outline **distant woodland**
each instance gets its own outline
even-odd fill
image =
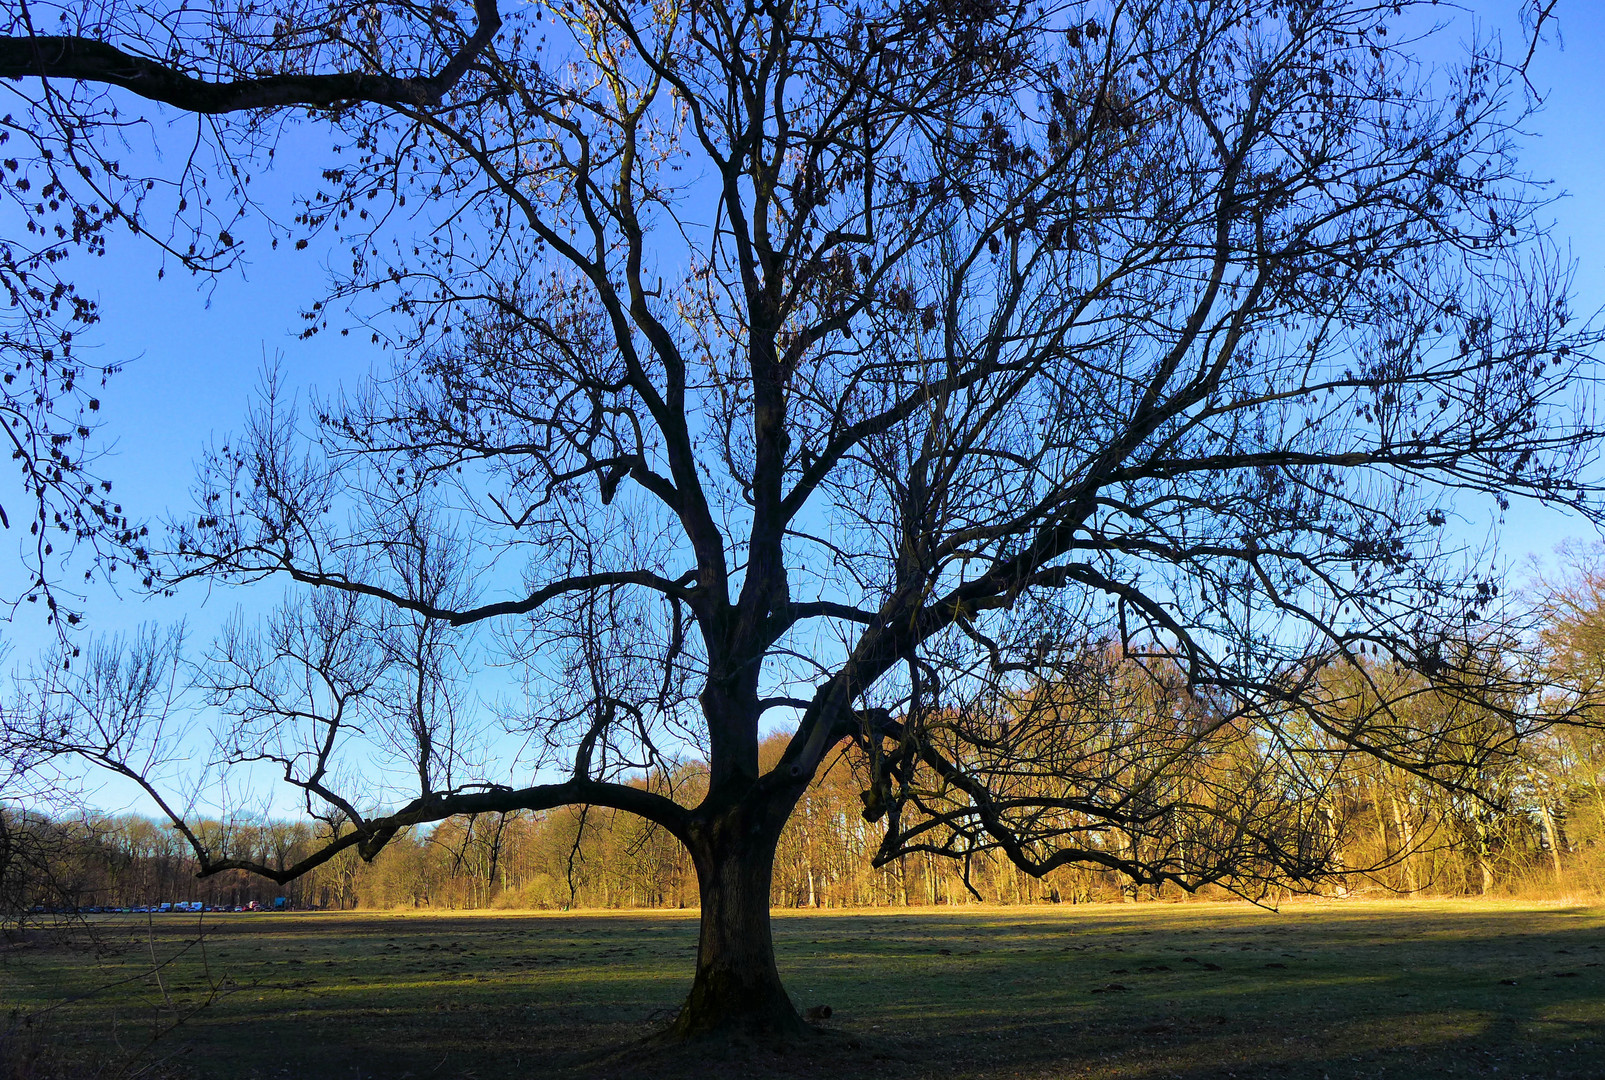
[[[296,908],[690,908],[699,902],[695,872],[682,846],[652,825],[622,812],[567,807],[558,811],[457,817],[395,839],[369,864],[350,851],[281,888],[260,878],[233,872],[198,880],[187,843],[171,829],[146,817],[125,816],[58,821],[5,809],[5,836],[30,831],[50,863],[31,878],[39,900],[64,897],[81,906],[131,907],[186,899],[231,906],[283,896]],[[1479,794],[1455,793],[1398,769],[1357,757],[1325,795],[1321,812],[1332,825],[1344,864],[1371,869],[1309,880],[1308,892],[1330,895],[1519,895],[1593,893],[1605,886],[1605,738],[1590,730],[1559,729],[1526,746],[1523,757]],[[901,856],[876,869],[872,862],[883,828],[866,820],[861,763],[842,751],[824,768],[786,829],[775,866],[773,902],[779,908],[1163,900],[1184,898],[1177,887],[1139,885],[1115,871],[1086,866],[1062,868],[1040,879],[1023,874],[993,851],[952,858],[932,851]],[[247,852],[269,864],[289,864],[317,843],[323,823],[273,821],[204,825],[219,848]],[[642,778],[641,783],[687,791],[702,780],[694,765],[676,776]],[[765,743],[765,757],[778,757],[784,741],[776,736]],[[1227,895],[1223,887],[1206,886],[1199,895]],[[1131,842],[1111,829],[1104,843]]]
[[[1022,871],[999,850],[957,830],[934,828],[887,847],[887,811],[861,748],[845,741],[829,754],[785,828],[774,865],[772,904],[791,908],[1178,900],[1188,895],[1177,884],[1134,881],[1130,866],[1162,865],[1184,872],[1210,858],[1168,815],[1178,806],[1205,810],[1220,791],[1259,802],[1308,824],[1288,834],[1299,849],[1275,853],[1284,866],[1311,868],[1303,877],[1274,876],[1247,864],[1196,889],[1196,895],[1277,898],[1292,890],[1321,895],[1561,896],[1605,893],[1605,728],[1586,720],[1605,702],[1605,573],[1600,550],[1565,552],[1570,571],[1529,605],[1527,645],[1491,656],[1488,679],[1512,687],[1502,706],[1491,691],[1458,697],[1385,660],[1366,655],[1317,674],[1303,705],[1278,726],[1279,747],[1248,725],[1218,725],[1191,780],[1127,802],[1131,827],[1062,810],[1051,826],[1081,836],[1078,860],[1037,878]],[[238,869],[200,876],[191,843],[168,823],[137,815],[43,814],[0,801],[0,924],[44,908],[136,907],[187,900],[228,907],[283,898],[296,909],[451,909],[692,908],[698,906],[697,874],[684,846],[658,826],[630,813],[593,806],[459,816],[402,832],[366,862],[350,847],[285,885]],[[1166,751],[1167,736],[1213,720],[1215,704],[1171,665],[1112,649],[1089,657],[1103,699],[1063,698],[1045,683],[995,703],[993,720],[1047,769],[1073,732],[1085,784],[1126,781]],[[291,867],[351,828],[338,819],[200,821],[191,827],[207,850],[273,867]],[[1463,760],[1455,770],[1418,770],[1354,748],[1341,734],[1356,727],[1402,730],[1435,742],[1431,756]],[[638,774],[630,783],[691,805],[707,792],[707,765],[693,760]],[[938,776],[917,777],[922,813],[939,823],[958,797]],[[760,744],[762,768],[776,767],[788,738],[776,733]],[[1508,678],[1521,653],[1537,668],[1521,680]],[[1016,781],[1023,792],[1039,780],[1024,766]]]

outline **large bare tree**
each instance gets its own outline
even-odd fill
[[[294,866],[256,864],[196,845],[207,872],[244,866],[284,881],[352,847],[370,856],[400,829],[463,814],[590,804],[640,814],[685,844],[700,876],[702,945],[676,1034],[799,1028],[774,964],[768,910],[776,838],[827,751],[850,738],[866,750],[865,815],[888,824],[880,856],[998,851],[1032,874],[1079,862],[1190,888],[1306,881],[1332,866],[1337,830],[1320,794],[1334,742],[1452,786],[1523,734],[1521,671],[1493,660],[1497,584],[1447,524],[1522,499],[1593,513],[1592,324],[1569,311],[1568,276],[1542,229],[1542,200],[1514,159],[1524,82],[1492,46],[1474,45],[1449,65],[1429,5],[1357,0],[937,0],[924,4],[551,2],[508,13],[387,2],[324,6],[28,6],[0,55],[0,74],[28,79],[30,136],[80,155],[128,96],[96,97],[103,83],[205,115],[229,154],[266,153],[274,108],[314,113],[343,147],[298,208],[297,241],[350,249],[308,330],[347,318],[393,348],[394,365],[369,386],[299,415],[276,396],[202,468],[197,512],[177,523],[172,543],[134,552],[160,582],[282,579],[310,595],[258,637],[236,633],[212,659],[213,699],[238,719],[224,758],[272,761],[339,826],[325,850]],[[448,744],[473,725],[431,692],[452,629],[492,623],[529,693],[503,716],[540,765],[510,781]],[[1362,656],[1398,684],[1477,699],[1474,722],[1419,731],[1406,711],[1332,709],[1326,668]],[[706,794],[686,800],[630,778],[693,753],[708,763]],[[760,734],[792,732],[777,766],[759,769]],[[171,249],[189,261],[227,256],[224,243]],[[173,209],[204,241],[211,209]],[[258,681],[281,662],[307,677]]]

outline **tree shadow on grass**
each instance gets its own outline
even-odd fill
[[[1281,915],[1216,908],[1123,909],[1066,917],[1003,917],[992,927],[937,921],[904,957],[904,967],[923,976],[902,981],[901,1001],[881,1003],[871,1028],[891,1029],[914,1046],[910,1074],[986,1077],[1046,1076],[1131,1078],[1471,1076],[1599,1077],[1605,1032],[1605,913],[1599,909],[1483,910],[1464,904],[1297,908]]]
[[[1605,910],[1393,904],[1296,906],[1277,914],[1224,904],[1058,909],[1031,908],[781,917],[775,923],[783,974],[799,1006],[830,1004],[835,1014],[814,1039],[779,1047],[738,1041],[667,1049],[641,1042],[668,1022],[689,984],[696,926],[688,915],[396,917],[386,915],[266,918],[223,924],[213,937],[215,962],[247,987],[183,1033],[191,1048],[186,1064],[195,1080],[355,1080],[416,1077],[703,1080],[742,1076],[893,1080],[904,1077],[1212,1080],[1229,1077],[1601,1076],[1605,1029]],[[116,1016],[76,1016],[86,1033]],[[130,998],[110,1010],[126,1017],[138,1004]]]

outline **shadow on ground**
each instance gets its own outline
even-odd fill
[[[167,1071],[199,1080],[368,1080],[372,1078],[654,1077],[664,1080],[753,1077],[1159,1080],[1163,1078],[1605,1077],[1605,909],[1503,903],[1298,904],[1275,913],[1238,905],[1208,904],[992,909],[779,916],[775,927],[783,974],[800,1005],[830,1004],[835,1015],[801,1046],[726,1045],[666,1051],[637,1044],[669,1019],[689,980],[697,927],[686,915],[317,915],[216,918],[203,925],[207,939],[163,968],[161,986],[140,970],[193,938],[194,924],[108,923],[102,930],[122,947],[99,961],[52,945],[18,951],[0,969],[7,998],[33,1005],[89,992],[50,1017],[56,1036],[87,1048],[133,1044],[162,1012],[216,998],[161,1043]]]

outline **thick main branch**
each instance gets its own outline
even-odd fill
[[[365,827],[336,837],[310,855],[288,867],[274,867],[249,859],[213,858],[196,836],[184,829],[199,860],[202,878],[227,870],[244,870],[283,884],[307,873],[353,846],[365,858],[371,859],[399,830],[464,814],[547,810],[570,805],[597,805],[632,813],[658,824],[683,842],[687,834],[687,811],[673,800],[642,788],[587,779],[574,779],[564,783],[541,785],[521,789],[499,788],[422,796],[388,816],[364,822]]]
[[[436,106],[492,41],[502,24],[496,0],[475,0],[476,30],[433,76],[408,77],[362,72],[319,74],[282,74],[220,82],[199,79],[179,68],[125,51],[110,43],[87,37],[44,35],[0,38],[0,77],[15,79],[32,77],[102,83],[120,87],[145,98],[197,113],[214,114],[289,106],[327,108],[346,103],[361,103]]]

